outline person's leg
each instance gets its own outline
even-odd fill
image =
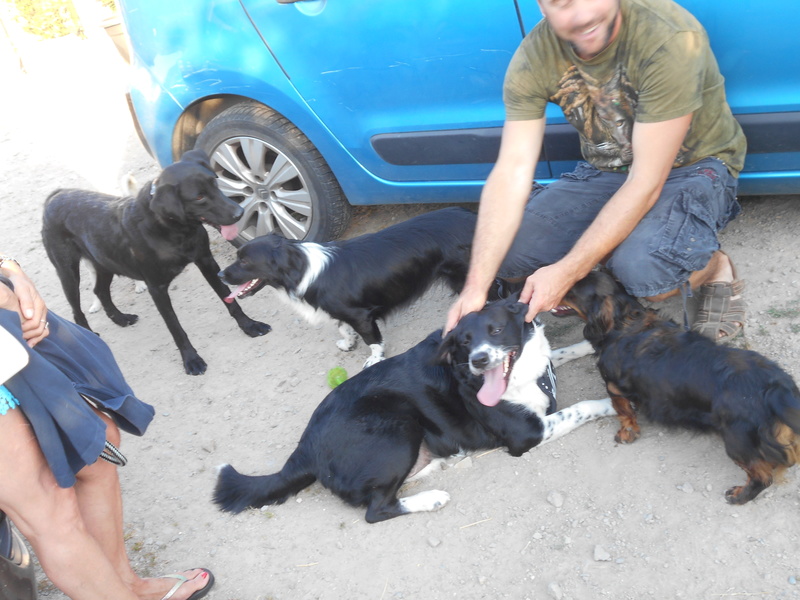
[[[582,162],[573,172],[565,174],[558,180],[546,186],[535,186],[525,210],[521,226],[498,272],[498,277],[511,281],[523,279],[540,267],[557,262],[567,253],[592,222],[603,207],[625,181],[626,174],[602,172]]]
[[[123,521],[123,507],[117,467],[103,459],[78,472],[75,488],[78,504],[86,527],[125,584],[141,599],[161,599],[175,584],[175,579],[155,578],[142,579],[134,572],[127,556],[124,540]],[[207,585],[208,580],[201,569],[196,569],[182,573],[188,579],[171,598],[175,600],[181,600]],[[120,447],[120,437],[119,430],[110,418],[102,413],[97,412],[107,425],[106,439],[116,446]]]
[[[0,509],[4,510],[31,544],[46,574],[60,590],[75,600],[105,600],[112,598],[123,600],[137,600],[137,596],[124,583],[100,546],[87,529],[82,518],[75,489],[58,486],[42,454],[32,430],[20,409],[14,409],[0,417],[0,434],[4,447],[0,455]]]
[[[660,301],[678,294],[685,283],[705,294],[708,286],[715,282],[724,288],[729,302],[736,306],[727,315],[744,324],[743,306],[737,294],[741,291],[741,283],[735,280],[735,270],[728,256],[719,250],[717,234],[740,210],[736,198],[736,179],[730,176],[723,164],[715,159],[706,159],[694,165],[674,170],[666,182],[659,200],[630,235],[614,252],[607,262],[608,267],[631,295],[654,301]]]

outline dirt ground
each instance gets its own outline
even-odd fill
[[[212,568],[218,582],[209,597],[216,600],[565,598],[659,599],[800,598],[800,468],[745,506],[729,506],[722,497],[725,489],[744,480],[744,474],[727,458],[718,438],[671,431],[644,422],[642,438],[631,447],[614,444],[615,419],[603,419],[515,460],[500,450],[470,458],[415,485],[416,489],[444,489],[452,502],[437,513],[417,514],[370,526],[363,520],[364,510],[348,507],[316,483],[283,505],[232,516],[218,512],[210,501],[217,466],[228,461],[247,474],[276,472],[295,445],[311,413],[328,392],[325,373],[338,364],[355,374],[367,355],[363,344],[350,354],[337,350],[334,325],[309,326],[266,291],[241,303],[248,315],[272,324],[273,332],[255,340],[242,334],[193,266],[173,283],[171,295],[181,322],[209,367],[205,376],[185,376],[175,347],[148,294],[136,295],[131,281],[116,280],[113,292],[120,308],[141,316],[136,326],[120,329],[99,312],[89,320],[110,346],[138,397],[156,406],[156,417],[144,438],[126,436],[122,447],[131,462],[121,472],[129,553],[140,572],[155,575],[197,566]],[[36,280],[51,309],[67,317],[72,316],[40,242],[41,205],[52,188],[70,186],[118,193],[120,178],[129,171],[142,183],[159,172],[133,133],[123,96],[125,72],[106,39],[66,40],[23,49],[28,73],[21,76],[3,55],[0,137],[1,251],[16,256]],[[748,320],[744,344],[773,358],[797,378],[800,341],[800,259],[795,246],[800,216],[800,196],[743,199],[743,212],[721,238],[747,284]],[[384,325],[388,354],[400,353],[443,324],[451,297],[436,289]],[[606,395],[591,357],[559,368],[559,406]],[[420,212],[419,206],[360,210],[349,234],[375,230]],[[580,340],[582,327],[577,320],[547,317],[548,335],[554,348]],[[222,266],[232,261],[234,249],[213,231],[213,250]],[[63,599],[39,571],[41,598]],[[92,300],[84,284],[84,306]]]

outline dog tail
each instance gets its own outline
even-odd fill
[[[227,512],[238,513],[250,507],[256,508],[267,505],[282,504],[292,495],[296,494],[313,483],[317,478],[307,470],[299,466],[294,453],[280,472],[274,474],[262,476],[249,476],[239,473],[229,464],[224,465],[220,468],[214,492],[213,501],[222,510]]]
[[[764,445],[763,452],[766,458],[776,464],[792,465],[800,461],[800,392],[794,382],[776,382],[767,391],[765,397],[766,404],[774,419],[773,423],[769,427],[769,431],[761,431],[761,438]]]
[[[138,189],[138,185],[134,176],[132,172],[129,172],[124,175],[120,181],[120,188],[122,192],[122,196],[136,196]]]

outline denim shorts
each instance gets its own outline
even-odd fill
[[[715,158],[706,158],[692,165],[673,169],[667,179],[658,200],[633,231],[613,252],[605,264],[631,295],[639,297],[655,296],[678,288],[687,281],[691,273],[703,269],[719,246],[717,235],[741,210],[736,198],[737,179],[730,174],[723,162]],[[570,250],[607,202],[625,182],[627,173],[600,171],[586,163],[580,163],[573,172],[562,175],[560,179],[546,186],[535,184],[524,213],[522,224],[498,273],[499,277],[508,279],[526,277],[540,267],[557,262]]]

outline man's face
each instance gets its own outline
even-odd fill
[[[538,0],[541,11],[558,37],[572,45],[577,55],[582,59],[587,60],[597,55],[609,45],[619,31],[621,16],[619,5],[620,0]]]

